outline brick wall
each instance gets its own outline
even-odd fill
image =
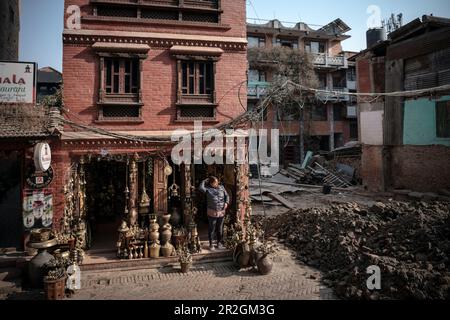
[[[176,95],[177,89],[176,60],[171,57],[167,49],[151,49],[148,58],[144,61],[143,74],[144,81],[142,85],[143,100],[142,115],[144,123],[135,124],[131,123],[109,124],[94,124],[102,127],[117,130],[168,130],[178,128],[180,124],[174,122],[176,115]],[[63,74],[65,87],[64,96],[66,107],[72,112],[77,114],[77,119],[86,123],[93,124],[98,116],[98,109],[96,103],[98,98],[99,82],[99,60],[89,47],[79,47],[64,45]],[[244,112],[246,91],[244,86],[241,90],[241,98],[244,108],[240,104],[238,96],[239,84],[246,80],[246,70],[247,62],[245,50],[244,52],[226,52],[217,64],[215,84],[217,99],[220,103],[217,110],[217,121],[222,122],[229,121]],[[182,127],[192,127],[188,123]]]
[[[440,146],[399,146],[392,148],[391,174],[392,186],[397,189],[406,189],[418,191],[435,192],[441,189],[450,189],[450,147]]]
[[[384,191],[384,181],[383,148],[382,146],[377,146],[363,145],[362,151],[361,168],[361,176],[363,183],[364,188],[370,191],[375,192],[379,192]]]
[[[361,59],[356,62],[357,78],[357,88],[359,93],[365,93],[372,92],[371,79],[370,68],[370,64],[368,59]]]
[[[328,51],[329,55],[333,56],[337,56],[343,51],[342,48],[341,41],[330,41],[329,44],[329,49]]]

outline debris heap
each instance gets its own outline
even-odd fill
[[[405,203],[392,201],[388,203],[377,203],[371,207],[365,207],[354,203],[342,204],[334,204],[327,208],[291,211],[280,217],[270,219],[263,224],[270,227],[266,232],[283,240],[297,251],[300,260],[323,271],[325,275],[324,282],[335,289],[337,295],[342,298],[357,299],[450,299],[450,274],[449,270],[450,244],[450,204],[441,202],[427,203],[423,202]],[[381,291],[370,291],[367,286],[367,281],[371,274],[366,274],[369,266],[378,266],[381,271]]]

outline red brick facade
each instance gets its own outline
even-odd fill
[[[81,7],[81,30],[71,30],[65,29],[63,37],[64,44],[63,53],[64,98],[65,106],[70,112],[65,117],[75,122],[111,131],[132,132],[138,131],[143,135],[153,136],[179,128],[192,129],[193,121],[177,121],[177,95],[178,85],[177,59],[172,56],[170,51],[173,46],[191,47],[206,51],[213,49],[221,49],[222,53],[215,66],[214,88],[216,104],[216,119],[204,125],[213,125],[231,120],[245,111],[239,102],[238,94],[239,84],[246,81],[247,60],[246,51],[246,9],[244,0],[219,1],[222,11],[219,23],[191,23],[179,21],[161,21],[124,18],[119,21],[114,17],[103,17],[95,16],[93,4],[88,0],[65,0],[65,22],[70,16],[66,9],[74,5]],[[117,44],[127,47],[147,45],[149,49],[147,58],[143,59],[140,84],[142,104],[140,121],[98,121],[101,61],[92,46],[96,43]],[[107,149],[112,154],[127,154],[154,152],[160,145],[153,143],[136,143],[124,140],[106,139],[67,139],[63,133],[62,141],[53,147],[55,174],[54,227],[58,228],[64,212],[64,190],[71,163],[77,162],[81,155],[92,154],[99,154],[101,149]],[[65,133],[73,131],[73,127],[65,126]],[[246,91],[241,89],[241,94],[245,96]]]

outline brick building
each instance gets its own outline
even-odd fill
[[[123,1],[103,0],[65,0],[66,20],[72,17],[70,10],[77,6],[81,9],[81,28],[70,29],[66,26],[63,35],[63,71],[65,114],[66,126],[60,142],[54,146],[53,158],[55,163],[55,214],[54,225],[64,231],[69,227],[84,232],[94,248],[105,244],[109,248],[115,248],[118,227],[123,218],[131,225],[146,224],[144,215],[137,217],[137,212],[163,214],[180,210],[185,226],[194,218],[190,205],[195,196],[194,188],[207,173],[213,173],[223,178],[226,187],[233,196],[234,211],[243,214],[243,202],[238,201],[239,194],[234,166],[175,166],[171,164],[170,151],[174,144],[170,138],[172,131],[181,128],[191,130],[195,120],[202,120],[204,127],[211,127],[231,120],[244,112],[238,99],[237,86],[246,80],[246,46],[245,1],[193,0]],[[194,219],[199,225],[206,215],[200,202],[194,202],[199,212]],[[181,203],[175,203],[172,185],[180,187]],[[71,220],[72,226],[63,225]]]
[[[351,30],[342,20],[338,19],[315,31],[304,23],[299,23],[292,27],[285,27],[279,20],[273,20],[263,24],[247,24],[247,33],[249,48],[260,48],[287,47],[307,53],[312,59],[319,83],[319,89],[341,92],[355,92],[356,88],[354,62],[349,62],[348,58],[355,53],[343,51],[341,42],[349,38],[345,33]],[[319,95],[316,103],[310,107],[312,116],[303,123],[305,136],[305,150],[324,151],[329,151],[341,146],[350,141],[358,139],[356,113],[356,101],[347,95],[338,94],[334,95]],[[291,114],[278,114],[273,108],[269,108],[264,126],[268,128],[280,129],[280,145],[284,151],[280,154],[281,162],[286,165],[290,163],[298,163],[300,159],[300,133],[301,123],[299,117]],[[251,110],[265,94],[272,78],[271,72],[255,69],[249,69],[248,82],[248,105]]]
[[[61,87],[62,83],[62,73],[50,67],[43,67],[38,70],[37,82],[37,86],[36,90],[37,98],[38,103],[42,101],[43,98],[50,96],[55,95]]]
[[[361,97],[358,102],[361,141],[363,145],[362,162],[362,176],[364,185],[368,190],[381,191],[392,189],[403,189],[419,191],[437,191],[450,187],[450,90],[431,93],[418,94],[408,97],[382,97],[378,99]],[[421,90],[450,85],[450,20],[431,16],[425,16],[421,19],[417,19],[390,34],[388,39],[374,44],[354,57],[356,63],[359,93],[373,93]]]
[[[0,60],[13,61],[17,61],[19,56],[19,42],[20,20],[20,0],[4,0],[0,2]]]

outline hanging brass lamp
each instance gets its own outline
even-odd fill
[[[146,182],[145,178],[146,174],[146,162],[144,162],[143,165],[143,184],[141,197],[139,207],[139,212],[141,215],[145,215],[148,214],[150,205],[151,204],[151,200],[146,191]]]

